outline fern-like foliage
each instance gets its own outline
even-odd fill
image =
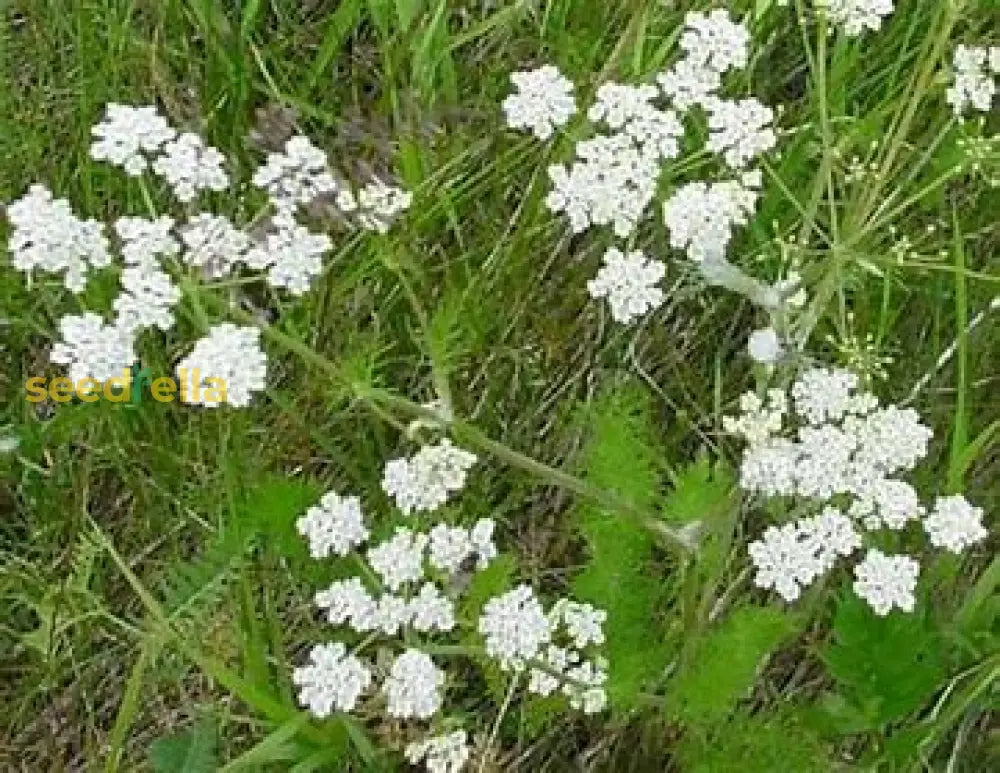
[[[651,534],[626,514],[610,512],[593,505],[581,505],[577,511],[577,522],[584,537],[588,555],[586,566],[574,581],[574,596],[608,610],[606,629],[609,666],[608,695],[613,708],[626,711],[639,705],[639,695],[645,686],[662,676],[672,653],[666,642],[660,616],[670,587],[651,570],[654,544]],[[603,397],[587,409],[589,435],[582,456],[582,473],[591,484],[616,494],[634,505],[654,509],[661,483],[657,462],[662,453],[656,446],[647,402],[635,393],[626,391]]]
[[[691,728],[707,729],[726,719],[741,698],[748,693],[764,660],[795,628],[793,619],[786,613],[774,607],[744,607],[736,610],[718,629],[707,632],[694,649],[694,654],[668,689],[668,698],[677,715]]]

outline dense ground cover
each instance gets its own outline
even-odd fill
[[[568,162],[588,127],[575,120],[544,141],[507,128],[501,103],[512,91],[510,73],[551,63],[573,82],[582,109],[606,82],[651,83],[678,58],[685,15],[713,4],[689,2],[326,0],[14,0],[0,8],[0,201],[11,203],[40,181],[87,218],[186,212],[168,194],[91,157],[91,130],[111,103],[156,104],[173,125],[199,134],[224,154],[233,185],[204,197],[217,212],[246,223],[267,200],[247,184],[267,151],[300,132],[325,152],[339,176],[361,183],[375,174],[413,193],[410,206],[385,234],[352,228],[339,211],[314,212],[332,241],[322,273],[300,297],[242,275],[184,291],[174,328],[144,332],[138,356],[153,375],[168,375],[204,333],[204,316],[265,327],[266,387],[244,407],[205,408],[148,399],[120,404],[25,400],[25,380],[64,373],[50,358],[63,315],[112,310],[117,272],[95,272],[80,295],[44,273],[30,277],[0,258],[0,606],[3,612],[0,759],[7,770],[370,770],[404,768],[403,748],[432,729],[467,731],[473,770],[990,770],[1000,765],[995,725],[1000,631],[994,536],[957,555],[933,549],[914,522],[870,544],[921,560],[913,611],[878,615],[852,591],[852,567],[836,566],[792,603],[756,585],[747,545],[804,511],[740,488],[743,442],[725,425],[747,391],[786,387],[815,364],[848,368],[884,403],[913,407],[935,434],[911,481],[925,503],[961,491],[993,525],[998,493],[997,265],[1000,146],[996,110],[957,116],[948,99],[958,45],[1000,46],[1000,8],[991,0],[900,0],[878,28],[853,37],[823,23],[811,1],[726,3],[751,32],[747,66],[725,74],[728,97],[753,96],[777,110],[775,148],[761,156],[761,198],[728,247],[729,260],[766,285],[799,273],[807,301],[788,318],[714,282],[672,240],[659,210],[684,181],[726,178],[718,162],[692,151],[658,179],[656,203],[626,242],[666,266],[655,308],[624,326],[587,290],[609,248],[626,246],[608,227],[575,233],[547,201],[550,164]],[[328,490],[359,496],[372,535],[493,519],[498,556],[479,573],[464,565],[451,584],[466,633],[433,653],[449,660],[446,708],[433,722],[391,719],[377,698],[350,714],[320,720],[302,711],[291,675],[318,642],[347,639],[315,610],[314,592],[358,570],[334,559],[315,560],[295,523]],[[548,603],[565,595],[606,609],[607,708],[587,715],[558,695],[537,697],[482,653],[475,624],[488,600],[525,581]],[[478,456],[459,494],[435,511],[403,515],[383,489],[384,466],[445,435]],[[785,350],[773,367],[748,357],[747,336],[774,323]],[[378,672],[388,671],[391,647],[366,649]],[[696,116],[685,143],[708,135]]]

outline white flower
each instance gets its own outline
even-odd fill
[[[736,418],[727,416],[722,419],[725,432],[743,437],[750,446],[762,445],[780,433],[788,408],[786,393],[779,389],[771,389],[767,392],[766,403],[750,391],[740,396],[740,416]]]
[[[335,643],[315,645],[310,652],[310,664],[294,669],[292,676],[293,683],[299,688],[298,699],[300,704],[309,709],[312,714],[320,719],[328,717],[335,711],[349,712],[354,708],[360,695],[370,686],[372,679],[371,671],[355,656],[347,654],[345,644]]]
[[[821,424],[828,420],[834,421],[842,418],[855,404],[853,394],[858,385],[858,379],[856,375],[845,370],[837,369],[813,368],[801,374],[792,387],[791,394],[795,411],[810,423]]]
[[[424,760],[428,773],[460,773],[470,758],[470,750],[467,744],[467,736],[465,730],[458,730],[454,732],[433,737],[420,742],[415,742],[408,745],[404,751],[408,762],[415,766]]]
[[[550,613],[550,618],[555,626],[561,622],[576,648],[581,649],[591,644],[598,645],[603,644],[605,640],[603,626],[607,619],[607,614],[605,610],[596,608],[587,603],[582,603],[563,598],[554,605]]]
[[[692,12],[685,16],[685,28],[680,41],[680,46],[686,53],[690,60],[720,73],[733,69],[741,69],[747,66],[750,37],[749,31],[744,25],[730,21],[728,14],[724,9],[716,9],[707,14]]]
[[[394,660],[390,672],[383,685],[382,690],[387,696],[387,712],[390,717],[405,719],[409,718],[428,719],[438,711],[442,702],[441,690],[445,680],[445,674],[436,667],[428,655],[415,649],[409,649]]]
[[[861,546],[861,538],[850,519],[834,507],[826,507],[819,515],[777,527],[771,526],[766,529],[761,540],[750,544],[748,551],[757,572],[753,581],[758,587],[772,588],[787,601],[795,601],[804,589],[818,577],[831,569],[838,558],[849,555]]]
[[[852,493],[860,498],[851,506],[850,512],[853,517],[860,520],[867,529],[872,530],[884,527],[894,530],[902,530],[909,521],[918,519],[924,514],[924,509],[920,502],[916,491],[908,482],[884,478],[876,478],[871,481],[851,482]],[[872,470],[870,466],[864,465],[861,470]]]
[[[811,544],[814,551],[818,573],[826,572],[833,567],[837,559],[848,556],[862,546],[861,535],[857,532],[851,519],[836,508],[828,506],[823,509],[819,515],[799,520],[796,525],[802,538]]]
[[[859,446],[856,457],[857,464],[875,468],[888,475],[904,470],[912,470],[917,462],[926,456],[929,442],[933,435],[932,430],[921,422],[918,414],[912,409],[901,409],[895,406],[876,409],[865,416],[848,416],[844,422],[845,429],[857,437]]]
[[[413,615],[413,611],[409,603],[405,598],[389,594],[383,594],[378,600],[376,612],[375,627],[387,636],[396,636],[400,630],[411,623]]]
[[[477,521],[469,532],[474,554],[477,556],[477,569],[481,570],[486,568],[493,559],[499,554],[492,539],[495,526],[494,520],[485,518]]]
[[[602,267],[594,279],[587,283],[588,292],[593,299],[607,298],[611,311],[612,319],[627,325],[662,304],[664,298],[663,291],[655,285],[665,276],[665,265],[659,261],[647,259],[641,251],[632,251],[624,254],[616,248],[611,248],[605,254]]]
[[[822,571],[817,555],[814,541],[793,522],[779,526],[771,526],[766,529],[761,539],[750,544],[747,551],[757,571],[754,580],[755,586],[767,589],[773,589],[786,601],[791,602],[798,599],[803,588],[811,584]]]
[[[656,88],[649,85],[633,86],[609,82],[598,87],[594,102],[588,112],[588,117],[591,121],[602,122],[612,129],[621,129],[630,121],[646,113],[652,106],[652,102],[657,96]]]
[[[166,180],[179,200],[186,203],[194,200],[199,191],[206,190],[219,192],[227,189],[230,183],[229,178],[223,167],[224,157],[216,148],[206,145],[197,134],[184,133],[164,146],[162,154],[153,162],[152,171]]]
[[[259,344],[260,332],[257,327],[239,327],[229,322],[211,327],[207,336],[198,340],[190,353],[177,364],[177,371],[182,401],[214,408],[224,403],[237,407],[249,406],[253,393],[266,389],[266,357]],[[216,383],[207,382],[207,379],[219,379]]]
[[[660,171],[655,152],[645,149],[630,135],[624,132],[609,136],[600,136],[578,143],[576,149],[578,160],[568,167],[558,164],[550,166],[548,172],[554,186],[544,201],[552,212],[566,212],[573,232],[581,232],[591,225],[604,226],[611,225],[616,235],[624,239],[633,232],[655,194],[656,184]]]
[[[273,286],[286,289],[294,295],[301,295],[308,290],[313,280],[322,273],[322,258],[332,247],[332,242],[326,234],[315,234],[289,218],[277,218],[277,230],[269,232],[263,241],[252,246],[244,255],[247,266],[256,270],[267,270],[267,282]]]
[[[540,658],[547,668],[540,668],[534,667],[530,669],[527,688],[530,693],[540,695],[544,697],[552,694],[558,689],[561,683],[561,678],[569,666],[579,661],[579,655],[574,651],[551,644],[545,647]]]
[[[406,515],[416,512],[434,510],[446,503],[449,494],[461,490],[465,484],[467,473],[476,460],[475,455],[456,447],[446,438],[435,445],[425,446],[411,459],[404,458],[392,460],[385,465],[382,483],[383,490],[394,499],[397,507]]]
[[[283,152],[269,154],[265,162],[254,174],[252,184],[267,191],[275,208],[280,212],[288,213],[324,195],[336,195],[342,189],[331,173],[325,153],[317,147],[305,136],[297,135],[287,140]]]
[[[486,651],[489,656],[497,659],[503,670],[521,670],[526,661],[536,657],[541,647],[549,642],[552,632],[552,624],[530,586],[522,584],[516,588],[488,601],[478,622],[478,630],[485,637]]]
[[[546,140],[551,137],[555,129],[565,125],[576,112],[576,106],[573,94],[573,84],[561,74],[557,68],[550,64],[535,70],[515,72],[510,76],[516,91],[504,99],[502,106],[509,128],[524,129],[531,131],[538,139]]]
[[[829,20],[834,24],[842,27],[848,36],[856,36],[863,33],[866,29],[876,31],[880,29],[883,18],[891,15],[894,9],[893,0],[822,0],[826,6]]]
[[[404,584],[421,580],[424,576],[423,566],[428,539],[426,535],[415,533],[406,528],[401,527],[396,529],[392,538],[368,550],[367,557],[372,569],[379,574],[384,584],[392,591],[396,591]]]
[[[735,227],[746,224],[756,205],[758,193],[742,181],[731,180],[718,183],[692,182],[679,187],[665,204],[663,209],[664,221],[669,231],[670,244],[673,248],[685,251],[689,259],[697,263],[712,261],[723,261]]]
[[[586,714],[594,714],[604,710],[607,704],[607,696],[603,686],[607,680],[606,669],[590,661],[585,661],[571,668],[566,673],[566,681],[562,688],[564,694],[568,696],[571,708],[581,710]]]
[[[99,315],[90,312],[79,315],[68,315],[61,318],[59,326],[62,339],[53,346],[50,357],[53,363],[68,366],[68,376],[75,385],[84,379],[91,378],[100,384],[111,378],[122,378],[122,370],[127,371],[136,359],[131,333],[117,326],[105,324]]]
[[[988,50],[984,48],[959,45],[955,50],[953,62],[953,85],[946,90],[946,102],[952,106],[955,115],[960,115],[971,107],[974,111],[985,112],[990,110],[997,88],[995,74],[999,71],[994,65],[996,56],[993,49]]]
[[[875,613],[880,616],[886,616],[895,606],[906,612],[912,612],[915,605],[914,592],[920,567],[916,560],[904,555],[887,555],[876,549],[870,549],[864,559],[855,566],[855,580],[853,587],[856,594],[869,603]]]
[[[135,177],[140,175],[149,167],[148,156],[159,152],[163,145],[172,140],[177,134],[163,117],[159,115],[155,106],[133,107],[112,103],[107,105],[105,119],[93,127],[91,133],[96,138],[90,149],[91,157],[123,168],[127,175]]]
[[[742,459],[740,471],[740,482],[743,489],[766,497],[779,496],[788,496],[796,493],[797,484],[796,477],[799,452],[797,444],[785,438],[779,437],[767,442],[758,443],[747,448]]]
[[[719,71],[688,57],[678,61],[668,70],[657,76],[657,82],[662,92],[672,103],[677,110],[685,112],[696,106],[704,105],[714,98],[722,83]]]
[[[115,300],[113,305],[116,313],[116,325],[124,331],[132,333],[145,328],[155,328],[166,331],[172,328],[175,322],[173,308],[180,301],[181,293],[165,272],[152,266],[136,265],[124,268],[120,278],[120,283],[123,291]]]
[[[758,363],[771,365],[777,362],[783,354],[783,349],[781,341],[776,331],[771,327],[755,330],[748,339],[748,351],[751,358]]]
[[[14,268],[26,273],[36,269],[52,273],[63,272],[63,281],[67,289],[79,293],[84,289],[89,268],[105,268],[112,261],[102,224],[94,220],[81,220],[74,215],[67,199],[54,199],[48,188],[34,184],[24,196],[7,206],[6,215],[12,227],[8,244]]]
[[[199,213],[190,219],[180,231],[180,236],[185,248],[183,259],[186,264],[200,268],[207,278],[219,278],[229,273],[243,260],[250,245],[250,240],[246,233],[236,227],[229,218],[208,213]]]
[[[388,185],[377,179],[375,179],[359,191],[356,204],[358,220],[362,228],[384,234],[396,219],[409,208],[412,202],[412,194],[400,188]]]
[[[364,524],[364,520],[359,498],[352,496],[342,497],[335,492],[327,492],[321,499],[318,505],[310,507],[296,522],[297,532],[308,539],[312,557],[319,559],[332,555],[344,556],[352,549],[366,540],[368,536],[368,531]]]
[[[771,125],[774,118],[773,110],[754,98],[732,101],[716,99],[708,103],[708,122],[710,133],[706,147],[714,153],[721,154],[729,166],[734,169],[741,169],[758,156],[774,148],[777,143],[777,137]]]
[[[421,632],[426,632],[434,630],[445,632],[452,630],[455,626],[454,605],[451,601],[443,595],[437,587],[430,583],[424,583],[417,595],[409,600],[410,621],[414,629]]]
[[[468,531],[460,527],[451,527],[443,523],[437,523],[429,533],[429,561],[431,565],[443,571],[455,573],[473,552],[473,547]]]
[[[952,495],[938,498],[932,511],[924,521],[924,527],[932,545],[957,553],[987,537],[988,533],[982,524],[983,509],[972,506],[962,495]]]
[[[373,630],[378,626],[378,604],[369,594],[358,576],[347,579],[335,581],[327,589],[316,593],[314,600],[317,607],[326,610],[328,621],[335,625],[349,624],[356,632],[365,632]]]
[[[158,258],[175,256],[179,253],[180,247],[172,232],[175,224],[173,218],[164,215],[154,220],[140,217],[123,217],[116,220],[113,227],[121,243],[121,254],[126,265],[148,268],[158,268]]]
[[[643,155],[660,162],[676,158],[680,152],[680,139],[684,133],[684,127],[676,113],[670,110],[660,110],[653,107],[647,107],[627,122],[623,130],[624,134],[634,140]]]

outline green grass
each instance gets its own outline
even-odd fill
[[[15,770],[372,770],[403,765],[389,750],[394,729],[375,722],[310,722],[297,711],[288,675],[308,647],[331,633],[314,615],[310,598],[331,571],[309,560],[289,524],[323,490],[361,494],[381,531],[389,526],[378,485],[385,460],[413,448],[395,425],[413,418],[397,404],[359,399],[351,384],[425,403],[447,382],[468,443],[491,439],[519,452],[482,463],[449,517],[468,522],[487,513],[498,520],[500,544],[518,557],[514,574],[556,592],[580,586],[599,597],[588,554],[610,512],[628,525],[637,501],[673,526],[700,506],[713,515],[709,545],[693,564],[647,539],[628,574],[655,603],[656,661],[670,664],[606,718],[585,720],[529,701],[515,703],[502,719],[488,770],[769,770],[780,760],[797,769],[969,770],[1000,768],[995,712],[1000,671],[1000,610],[994,539],[961,560],[927,560],[922,616],[912,631],[892,628],[884,637],[932,652],[930,663],[862,683],[865,625],[842,600],[845,569],[787,616],[747,582],[745,544],[766,522],[719,485],[739,449],[721,434],[721,416],[758,377],[743,352],[747,331],[765,322],[740,298],[692,281],[680,259],[668,260],[668,302],[639,329],[615,328],[583,290],[610,239],[604,233],[573,237],[543,206],[547,165],[570,150],[569,137],[545,147],[503,130],[500,106],[511,70],[551,61],[589,95],[605,78],[645,79],[673,59],[683,12],[709,3],[578,0],[242,0],[14,0],[0,5],[0,201],[11,201],[38,180],[91,217],[146,211],[137,183],[87,157],[89,130],[108,102],[159,102],[175,124],[202,132],[247,178],[260,156],[244,139],[275,105],[296,110],[296,121],[344,173],[391,172],[416,193],[412,212],[387,237],[340,238],[322,281],[299,302],[248,289],[248,302],[278,311],[285,342],[268,340],[272,389],[248,410],[203,411],[148,401],[138,406],[28,403],[21,390],[28,376],[57,374],[47,357],[59,317],[82,307],[109,310],[114,281],[92,282],[79,301],[45,278],[32,284],[0,258],[0,434],[19,437],[19,449],[0,457],[0,768]],[[998,44],[995,1],[902,0],[884,31],[853,42],[826,36],[765,0],[728,3],[753,19],[755,61],[733,83],[781,109],[781,155],[769,157],[764,200],[729,254],[758,278],[775,279],[789,260],[801,265],[813,301],[795,333],[815,358],[863,366],[875,356],[893,358],[875,389],[887,401],[903,401],[920,382],[913,404],[935,426],[936,442],[918,485],[924,494],[963,489],[994,519],[1000,491],[997,311],[966,329],[1000,292],[998,206],[999,146],[979,171],[963,167],[959,136],[997,133],[999,120],[958,125],[943,100],[943,67],[957,41]],[[611,393],[643,394],[641,430],[617,442],[644,465],[610,500],[603,498],[610,459],[595,459],[587,440],[603,428],[588,413]],[[470,672],[468,684],[450,694],[473,735],[487,737],[505,695]],[[174,332],[142,339],[142,355],[154,374],[166,373],[199,332],[194,309],[186,305]],[[665,259],[667,235],[656,217],[635,241]],[[858,181],[844,175],[853,157],[875,166]],[[583,476],[580,489],[530,460]],[[425,326],[411,310],[408,285],[427,313]],[[623,648],[642,638],[639,629],[619,635]],[[223,309],[226,293],[214,291],[205,301]],[[852,345],[871,335],[875,351]],[[913,249],[892,251],[904,236]]]

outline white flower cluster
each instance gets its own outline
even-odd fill
[[[62,339],[54,345],[50,355],[52,362],[68,367],[69,378],[75,385],[84,379],[92,379],[99,384],[113,377],[121,377],[123,371],[131,367],[136,358],[132,338],[121,327],[106,324],[98,314],[85,313],[81,315],[66,315],[60,321],[59,326]]]
[[[748,61],[750,36],[746,26],[731,22],[726,10],[716,9],[708,14],[692,12],[687,15],[680,43],[685,55],[668,70],[660,75],[657,80],[665,96],[681,111],[686,111],[696,106],[704,105],[713,98],[722,84],[722,76],[731,69],[743,69]]]
[[[709,150],[722,156],[727,164],[734,169],[743,169],[757,157],[773,149],[777,143],[777,137],[771,125],[774,119],[774,111],[754,98],[732,101],[713,99],[707,103],[709,134],[707,145]]]
[[[333,555],[343,556],[368,538],[368,531],[364,524],[360,498],[352,496],[342,497],[335,492],[328,492],[323,496],[318,504],[308,509],[305,515],[298,519],[296,523],[297,532],[308,540],[312,558],[320,559]]]
[[[224,157],[216,148],[207,145],[197,134],[186,132],[166,144],[163,149],[163,154],[155,159],[152,166],[153,172],[165,179],[179,200],[186,203],[193,201],[197,196],[199,191],[207,190],[217,192],[226,190],[231,182],[223,167]]]
[[[670,243],[673,248],[684,251],[689,259],[696,264],[718,262],[723,262],[735,228],[747,224],[757,202],[761,180],[759,171],[745,173],[740,179],[713,183],[697,181],[682,185],[665,203],[663,209],[664,220],[669,232]]]
[[[657,154],[644,152],[645,145],[640,145],[633,137],[623,133],[601,136],[578,143],[576,149],[577,161],[569,166],[558,164],[550,166],[548,172],[554,188],[544,200],[551,211],[565,213],[569,219],[572,230],[579,233],[591,226],[612,226],[616,235],[623,238],[631,234],[654,196],[659,169]]]
[[[463,730],[456,731],[409,744],[405,750],[405,755],[408,762],[415,766],[423,761],[428,773],[459,773],[470,759],[470,751],[467,741],[467,733]]]
[[[746,225],[758,201],[762,174],[750,168],[755,159],[777,146],[773,110],[753,98],[729,101],[719,96],[725,74],[748,65],[750,36],[745,24],[733,22],[724,8],[705,13],[689,12],[680,41],[683,57],[657,78],[658,87],[648,84],[603,83],[586,115],[593,124],[608,131],[577,143],[573,162],[549,166],[551,189],[545,201],[551,212],[564,213],[574,234],[595,226],[611,226],[616,237],[623,239],[632,236],[656,195],[664,164],[680,156],[684,134],[683,115],[698,107],[707,117],[709,131],[705,147],[739,175],[734,180],[698,180],[679,185],[662,207],[672,247],[685,252],[690,259],[704,268],[706,262],[723,261],[735,228]],[[622,260],[620,251],[611,250],[596,279],[588,285],[592,298],[609,298],[615,320],[628,324],[662,301],[662,292],[653,286],[659,263],[643,263],[637,252]],[[552,67],[544,68],[544,83],[559,82],[567,94],[572,86]],[[533,119],[525,118],[511,125],[531,127],[547,102],[539,97],[533,100]],[[520,105],[521,94],[508,98]],[[537,89],[547,94],[551,87]]]
[[[471,561],[474,568],[483,569],[498,555],[492,540],[494,523],[484,518],[468,529],[437,524],[429,535],[398,527],[390,538],[367,549],[368,576],[378,577],[382,592],[377,596],[371,594],[360,576],[339,580],[315,595],[315,602],[333,625],[346,626],[356,633],[400,637],[403,631],[422,633],[448,633],[456,627],[455,603],[436,582],[451,579]],[[425,653],[411,647],[395,658],[381,689],[388,701],[387,713],[392,717],[425,719],[435,714],[441,705],[444,674]],[[343,556],[368,539],[358,498],[328,493],[298,521],[297,528],[308,539],[313,557]],[[313,683],[302,681],[299,686],[310,687]],[[308,693],[301,700],[309,707]]]
[[[252,180],[253,184],[267,192],[274,207],[280,212],[291,214],[299,207],[308,204],[321,196],[336,195],[343,189],[330,170],[326,154],[303,135],[296,135],[286,141],[283,151],[268,154],[264,164],[257,169]]]
[[[955,51],[953,61],[953,85],[947,89],[946,100],[956,115],[961,115],[969,109],[981,112],[989,111],[998,89],[997,80],[1000,75],[1000,45],[988,48],[958,45]]]
[[[828,18],[833,24],[841,27],[848,36],[858,36],[866,30],[876,31],[880,29],[884,18],[892,14],[894,9],[894,0],[821,0],[826,7]]]
[[[275,287],[284,288],[294,295],[303,295],[322,271],[322,258],[332,247],[332,242],[326,234],[315,234],[289,217],[281,217],[274,220],[276,228],[268,233],[245,253],[244,259],[249,268],[267,272],[268,283]]]
[[[870,549],[863,560],[856,565],[854,570],[855,578],[853,589],[858,596],[868,602],[877,615],[885,616],[895,607],[906,612],[912,612],[916,602],[914,594],[920,567],[917,561],[907,555],[887,555],[876,549]]]
[[[484,637],[487,655],[496,659],[503,670],[519,672],[529,668],[528,692],[544,696],[550,695],[560,688],[572,707],[588,714],[597,713],[605,708],[608,699],[603,686],[607,678],[607,662],[599,656],[592,660],[585,660],[581,651],[593,645],[602,645],[605,640],[603,628],[607,613],[588,605],[560,598],[547,614],[530,586],[523,584],[487,602],[477,628]]]
[[[209,213],[199,213],[188,220],[179,233],[185,248],[182,258],[186,264],[198,268],[206,278],[220,278],[234,271],[240,263],[244,262],[251,245],[250,237],[243,231],[235,226],[229,218]]]
[[[136,339],[145,329],[171,330],[175,324],[174,310],[182,295],[172,278],[186,265],[196,268],[204,278],[217,279],[241,268],[262,271],[268,284],[300,296],[323,271],[323,258],[334,246],[328,235],[313,233],[295,220],[296,207],[331,192],[360,228],[382,232],[411,204],[411,194],[375,179],[356,196],[333,178],[324,153],[302,136],[289,139],[283,153],[272,154],[254,176],[254,183],[268,191],[277,213],[260,233],[236,226],[228,217],[210,212],[193,212],[182,223],[167,215],[151,218],[125,216],[114,221],[115,245],[111,244],[101,223],[76,217],[68,201],[56,198],[43,185],[32,185],[24,196],[5,207],[11,226],[9,246],[17,270],[61,273],[66,288],[77,293],[84,291],[90,269],[110,267],[115,250],[121,256],[120,293],[113,301],[114,319],[108,324],[94,313],[66,317],[60,324],[63,340],[53,348],[53,362],[67,365],[74,376],[111,378],[133,363]],[[165,179],[176,198],[190,205],[201,191],[222,191],[231,187],[222,154],[193,133],[178,133],[154,107],[109,104],[104,117],[92,130],[91,156],[122,168],[132,177],[149,171]],[[265,362],[254,331],[223,324],[214,328],[177,367],[192,379],[181,392],[183,400],[208,406],[247,406],[252,393],[264,388]],[[225,391],[194,389],[213,377],[224,381]]]
[[[414,649],[408,649],[394,660],[382,689],[387,699],[386,713],[391,717],[404,719],[408,718],[427,719],[433,716],[440,708],[443,700],[442,691],[445,680],[445,675],[427,654]]]
[[[224,402],[235,407],[249,406],[253,393],[266,389],[266,357],[260,346],[260,330],[255,327],[240,327],[227,322],[211,327],[206,336],[198,340],[192,350],[176,367],[182,401],[216,408]],[[213,385],[211,379],[219,380]]]
[[[62,273],[64,285],[73,292],[83,292],[89,268],[106,268],[111,262],[108,240],[100,223],[94,220],[82,220],[75,216],[68,201],[64,199],[55,199],[50,191],[42,185],[33,185],[24,196],[8,205],[6,209],[7,217],[12,227],[9,242],[13,267],[27,273],[37,269],[49,273]]]
[[[387,233],[392,223],[408,209],[412,202],[412,194],[400,188],[388,185],[381,180],[375,179],[358,191],[356,208],[359,225],[363,228],[383,234]]]
[[[663,291],[656,285],[665,275],[665,265],[660,261],[648,259],[639,250],[623,253],[615,247],[605,253],[604,264],[595,278],[587,283],[588,292],[593,299],[607,298],[610,307],[612,318],[619,323],[628,324],[661,305],[664,298]]]
[[[400,458],[389,461],[385,467],[382,482],[382,489],[394,499],[397,507],[406,515],[416,512],[435,510],[444,505],[450,494],[459,491],[464,487],[468,471],[476,461],[475,455],[455,446],[446,438],[434,445],[423,446],[411,459]]]
[[[360,695],[368,689],[372,681],[372,671],[356,657],[347,653],[345,645],[339,642],[315,645],[310,652],[310,664],[294,669],[292,676],[293,683],[299,688],[299,702],[318,718],[326,718],[335,711],[349,712],[354,709]]]
[[[181,246],[173,236],[174,220],[166,215],[155,220],[136,217],[124,217],[117,220],[114,227],[121,244],[121,252],[125,267],[120,277],[122,292],[115,300],[116,324],[128,333],[135,334],[146,328],[157,328],[164,331],[171,329],[175,322],[172,309],[180,299],[181,293],[159,263],[159,259],[177,256]]]
[[[151,159],[161,152],[164,146],[176,137],[176,132],[158,112],[155,106],[134,107],[112,103],[106,106],[106,118],[94,126],[91,131],[95,139],[90,148],[91,157],[121,167],[129,176],[137,177],[149,168]]]
[[[420,641],[422,636],[455,641],[468,642],[469,626],[456,615],[456,597],[466,585],[464,574],[486,568],[498,554],[493,541],[494,522],[483,518],[470,528],[436,523],[427,534],[398,526],[390,537],[366,549],[361,574],[337,580],[314,597],[330,624],[347,628],[362,641],[351,655],[343,643],[314,646],[308,664],[294,670],[293,678],[300,703],[321,719],[334,711],[352,711],[365,693],[383,702],[387,717],[399,720],[431,720],[442,710],[447,674],[431,656],[436,650]],[[561,689],[571,708],[596,714],[606,707],[607,662],[601,657],[583,657],[605,642],[606,613],[589,605],[561,598],[547,614],[529,586],[523,585],[487,601],[475,629],[485,638],[485,651],[503,670],[529,671],[528,692],[548,696]],[[358,499],[330,492],[296,522],[299,531],[308,541],[313,557],[344,556],[369,538]],[[411,764],[425,763],[429,771],[447,773],[461,770],[471,756],[465,731],[457,730],[408,744],[404,753]],[[361,651],[378,639],[380,656],[375,663],[361,659]]]
[[[509,127],[516,129],[527,129],[543,141],[549,139],[555,130],[568,122],[577,111],[573,94],[574,88],[572,83],[562,75],[556,67],[547,65],[535,70],[511,73],[511,79],[516,91],[505,99],[502,106]]]
[[[911,522],[920,521],[932,545],[957,552],[985,538],[987,533],[981,522],[983,513],[959,495],[939,498],[929,516],[912,484],[894,476],[913,469],[926,454],[931,434],[914,410],[879,406],[876,396],[860,390],[857,376],[845,370],[814,368],[801,374],[787,392],[771,389],[763,400],[751,393],[741,397],[739,417],[726,417],[723,428],[747,441],[741,466],[741,487],[750,493],[766,497],[792,497],[824,507],[819,515],[769,529],[748,549],[757,571],[757,586],[775,589],[786,601],[794,601],[805,587],[830,569],[838,557],[849,555],[863,544],[858,530],[903,529]],[[886,614],[893,605],[910,611],[917,571],[906,557],[880,557],[871,553],[860,566],[855,590],[880,614]]]
[[[155,106],[134,107],[111,103],[107,107],[105,119],[93,127],[92,132],[96,139],[91,148],[91,157],[121,167],[129,176],[138,177],[151,168],[155,174],[164,178],[177,198],[183,202],[192,202],[201,190],[222,191],[229,187],[230,181],[223,167],[224,158],[218,150],[205,144],[198,135],[191,133],[178,134],[158,112]]]

